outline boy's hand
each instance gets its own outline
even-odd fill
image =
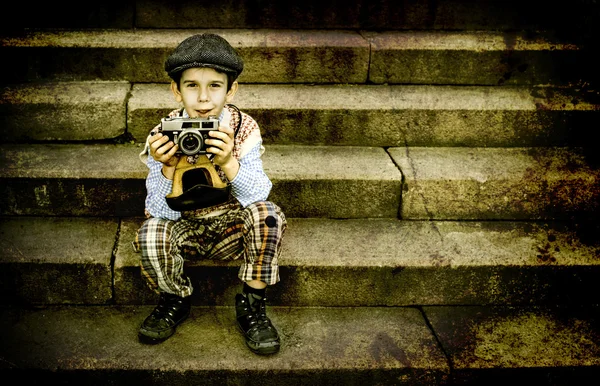
[[[180,157],[175,155],[178,148],[178,146],[171,141],[169,141],[169,137],[164,135],[160,132],[150,136],[148,140],[149,142],[150,154],[155,160],[160,162],[164,165],[168,167],[172,167],[176,166],[178,162]]]
[[[232,153],[234,145],[234,130],[230,128],[230,123],[229,118],[227,115],[220,124],[218,131],[210,131],[208,136],[212,137],[204,142],[207,146],[206,152],[214,154],[214,156],[212,160],[214,164],[219,165],[229,180],[232,181],[235,177],[239,169],[239,163]]]
[[[207,145],[206,152],[214,154],[213,162],[221,167],[225,167],[235,161],[237,163],[232,154],[232,152],[234,145],[234,131],[230,127],[228,119],[224,119],[220,124],[218,131],[210,131],[208,135],[212,138],[206,140],[205,143]]]

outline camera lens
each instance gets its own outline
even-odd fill
[[[203,143],[202,137],[198,133],[194,132],[189,132],[181,135],[179,141],[179,145],[181,152],[187,155],[193,155],[197,154],[202,147]]]

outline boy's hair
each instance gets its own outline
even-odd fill
[[[223,38],[215,34],[205,33],[191,36],[180,43],[165,61],[165,70],[171,78],[176,82],[178,87],[182,72],[187,68],[201,67],[212,68],[219,72],[226,74],[228,79],[228,90],[243,70],[244,65],[242,59],[234,48]]]

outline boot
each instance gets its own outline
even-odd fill
[[[140,327],[138,335],[139,339],[142,343],[153,344],[159,343],[165,340],[174,334],[177,326],[189,316],[191,306],[190,297],[183,298],[169,293],[161,292],[158,305],[148,317],[144,321]]]
[[[250,350],[258,354],[273,354],[278,352],[280,348],[280,339],[277,331],[266,314],[266,298],[256,294],[251,293],[245,294],[236,294],[236,317],[238,325],[245,337],[246,343]]]

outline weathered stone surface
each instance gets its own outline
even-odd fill
[[[140,161],[139,154],[143,149],[143,145],[139,144],[135,145],[73,144],[33,144],[29,145],[4,145],[0,154],[1,177],[15,179],[19,178],[24,179],[90,179],[144,179],[147,174],[147,167]]]
[[[148,169],[139,159],[138,154],[143,148],[138,145],[68,145],[48,144],[46,145],[6,145],[0,152],[0,164],[2,168],[0,178],[3,182],[0,189],[4,198],[0,206],[2,214],[19,215],[109,216],[128,214],[133,215],[143,214],[144,207],[145,189],[144,180]]]
[[[24,142],[29,141],[62,140],[88,140],[114,138],[126,133],[126,104],[130,85],[125,82],[57,82],[49,83],[10,85],[3,87],[0,97],[0,125],[3,131],[1,142],[12,141]]]
[[[590,60],[589,53],[572,43],[563,43],[551,35],[480,31],[472,32],[426,31],[420,32],[391,31],[387,32],[369,34],[372,51],[369,78],[373,83],[489,85],[564,85],[580,83],[585,64]]]
[[[541,0],[527,0],[526,4],[518,0],[483,0],[475,1],[453,0],[439,0],[434,2],[427,0],[396,1],[392,0],[357,0],[350,2],[335,0],[289,0],[285,2],[258,2],[250,0],[235,1],[225,0],[217,3],[186,0],[172,4],[157,0],[138,0],[136,10],[136,26],[140,28],[321,28],[392,30],[430,29],[453,30],[543,30],[554,29],[568,31],[575,37],[589,31],[599,14],[597,3],[585,0],[570,1],[568,7],[550,7]]]
[[[589,143],[594,133],[592,123],[600,110],[598,104],[587,100],[581,95],[569,95],[566,91],[552,88],[498,87],[406,86],[312,85],[260,85],[242,84],[232,103],[252,116],[259,124],[264,142],[270,144],[336,145],[365,146],[467,146],[484,147],[551,146],[579,145]],[[150,129],[157,125],[162,117],[174,109],[179,108],[168,86],[163,84],[141,84],[133,86],[128,105],[128,130],[138,142],[144,141]]]
[[[2,289],[0,300],[2,303],[23,304],[106,304],[112,300],[112,252],[115,244],[118,221],[105,219],[65,218],[37,218],[21,217],[19,218],[3,218],[0,227],[0,285]]]
[[[583,0],[570,1],[569,7],[548,7],[540,0],[528,0],[526,8],[517,0],[489,0],[481,1],[442,0],[434,2],[423,0],[404,2],[385,0],[363,0],[348,2],[336,0],[289,0],[285,3],[275,2],[260,3],[250,0],[238,1],[226,0],[215,3],[210,2],[184,1],[169,3],[159,0],[136,0],[132,1],[108,1],[82,4],[78,7],[58,7],[40,3],[28,10],[28,16],[8,18],[2,29],[6,30],[28,28],[202,28],[294,28],[316,29],[325,28],[390,30],[395,29],[489,30],[517,29],[538,30],[550,29],[573,30],[572,34],[588,32],[599,12],[596,2]],[[22,9],[19,5],[6,3],[6,14],[17,15]]]
[[[218,33],[230,42],[243,58],[245,66],[239,81],[253,83],[366,83],[369,61],[369,43],[356,32],[338,30],[314,31],[272,30],[191,30],[183,29],[161,30],[142,29],[137,30],[102,30],[46,31],[28,32],[16,36],[0,37],[0,46],[4,55],[13,59],[4,63],[6,67],[0,79],[7,82],[19,82],[35,80],[69,81],[78,80],[124,80],[132,82],[171,82],[163,67],[166,58],[181,41],[194,34],[206,32]]]
[[[263,156],[265,171],[275,185],[269,198],[280,206],[289,217],[363,218],[395,218],[400,203],[401,175],[383,149],[366,147],[304,146],[289,146],[271,145]]]
[[[128,134],[129,132],[136,142],[145,142],[149,133],[156,125],[160,124],[161,118],[166,116],[172,111],[183,107],[180,103],[176,102],[169,84],[133,84],[131,92],[131,96],[128,101],[127,120]]]
[[[592,124],[600,110],[598,104],[579,95],[552,88],[527,88],[499,87],[492,90],[486,87],[385,86],[329,85],[257,85],[243,84],[232,102],[256,119],[261,127],[263,139],[267,144],[345,145],[356,146],[558,146],[587,144],[593,137]],[[3,141],[50,140],[88,140],[113,138],[125,133],[125,119],[128,134],[143,143],[149,131],[169,112],[179,107],[167,84],[135,84],[129,93],[129,84],[118,82],[31,84],[5,87],[0,102],[4,132]]]
[[[301,306],[371,306],[515,304],[594,304],[597,300],[594,277],[600,272],[600,246],[595,238],[596,230],[587,227],[569,228],[544,224],[513,222],[454,222],[404,221],[384,219],[340,220],[289,218],[279,260],[281,282],[269,290],[270,304]],[[115,261],[115,299],[117,304],[154,304],[157,296],[148,289],[140,273],[140,257],[130,246],[143,219],[123,219]],[[193,303],[200,305],[229,305],[241,285],[237,275],[242,262],[187,261],[186,270],[194,286]]]
[[[576,151],[563,148],[425,148],[410,147],[389,149],[390,153],[403,173],[405,185],[403,189],[401,219],[412,219],[566,219],[576,216],[591,216],[599,211],[600,193],[599,185],[600,171],[587,163],[585,157]]]
[[[92,382],[118,384],[163,384],[166,378],[171,385],[187,385],[194,383],[217,385],[234,382],[239,384],[264,382],[266,378],[277,378],[278,384],[300,384],[309,379],[318,379],[319,383],[368,384],[393,384],[399,381],[417,385],[438,385],[448,377],[449,366],[435,339],[418,310],[406,308],[270,308],[270,316],[281,335],[282,349],[277,355],[261,359],[249,351],[235,325],[233,307],[193,308],[190,318],[179,327],[175,335],[158,346],[143,345],[137,341],[137,328],[153,307],[73,307],[36,310],[3,310],[0,319],[1,355],[5,362],[2,373],[18,375],[23,382],[44,376],[46,382],[68,379],[83,384]]]
[[[137,156],[142,149],[141,145],[6,145],[0,153],[0,180],[5,181],[0,190],[4,199],[0,205],[0,212],[4,214],[120,216],[136,216],[143,215],[147,169]],[[270,198],[281,206],[289,217],[320,217],[345,218],[368,217],[396,217],[400,201],[401,175],[383,149],[374,148],[278,146],[270,145],[263,156],[264,170],[274,183]]]
[[[327,28],[357,29],[362,28],[418,28],[431,21],[427,1],[415,1],[398,3],[391,1],[365,1],[341,2],[337,0],[291,0],[284,3],[278,2],[257,3],[251,0],[235,1],[227,0],[216,3],[211,3],[192,1],[179,1],[177,6],[165,4],[159,0],[142,0],[136,15],[136,24],[141,28],[224,28],[295,28],[318,29]]]
[[[138,0],[105,0],[92,2],[83,2],[73,6],[67,3],[58,4],[54,3],[37,2],[32,6],[26,8],[27,16],[23,16],[24,7],[22,2],[6,2],[3,6],[3,12],[7,15],[1,28],[3,32],[14,32],[18,33],[24,29],[65,28],[81,28],[86,29],[109,28],[134,28],[134,18],[135,4]]]
[[[492,384],[497,385],[511,383],[516,380],[530,384],[559,385],[586,384],[593,377],[597,376],[600,368],[600,340],[599,329],[600,313],[597,307],[575,308],[541,308],[537,309],[462,307],[425,307],[424,311],[453,366],[452,380],[458,384]]]
[[[556,31],[559,36],[568,36],[572,39],[592,32],[594,21],[599,14],[600,10],[597,3],[584,0],[574,0],[569,2],[567,6],[548,7],[544,0],[528,0],[524,2],[520,0],[485,0],[481,1],[447,0],[440,0],[430,4],[434,13],[433,29],[448,30],[501,30]]]
[[[531,35],[502,32],[395,31],[358,33],[353,31],[329,29],[308,30],[278,29],[165,29],[161,30],[142,29],[138,30],[114,30],[30,31],[17,35],[0,37],[2,52],[14,59],[5,63],[7,71],[0,79],[7,83],[35,81],[125,81],[143,83],[171,81],[164,70],[164,61],[179,42],[196,33],[213,32],[222,35],[238,50],[245,63],[244,70],[239,79],[241,83],[272,83],[357,84],[372,83],[490,85],[576,85],[582,87],[596,76],[588,62],[595,51],[586,47],[585,43],[566,42],[550,34]]]

